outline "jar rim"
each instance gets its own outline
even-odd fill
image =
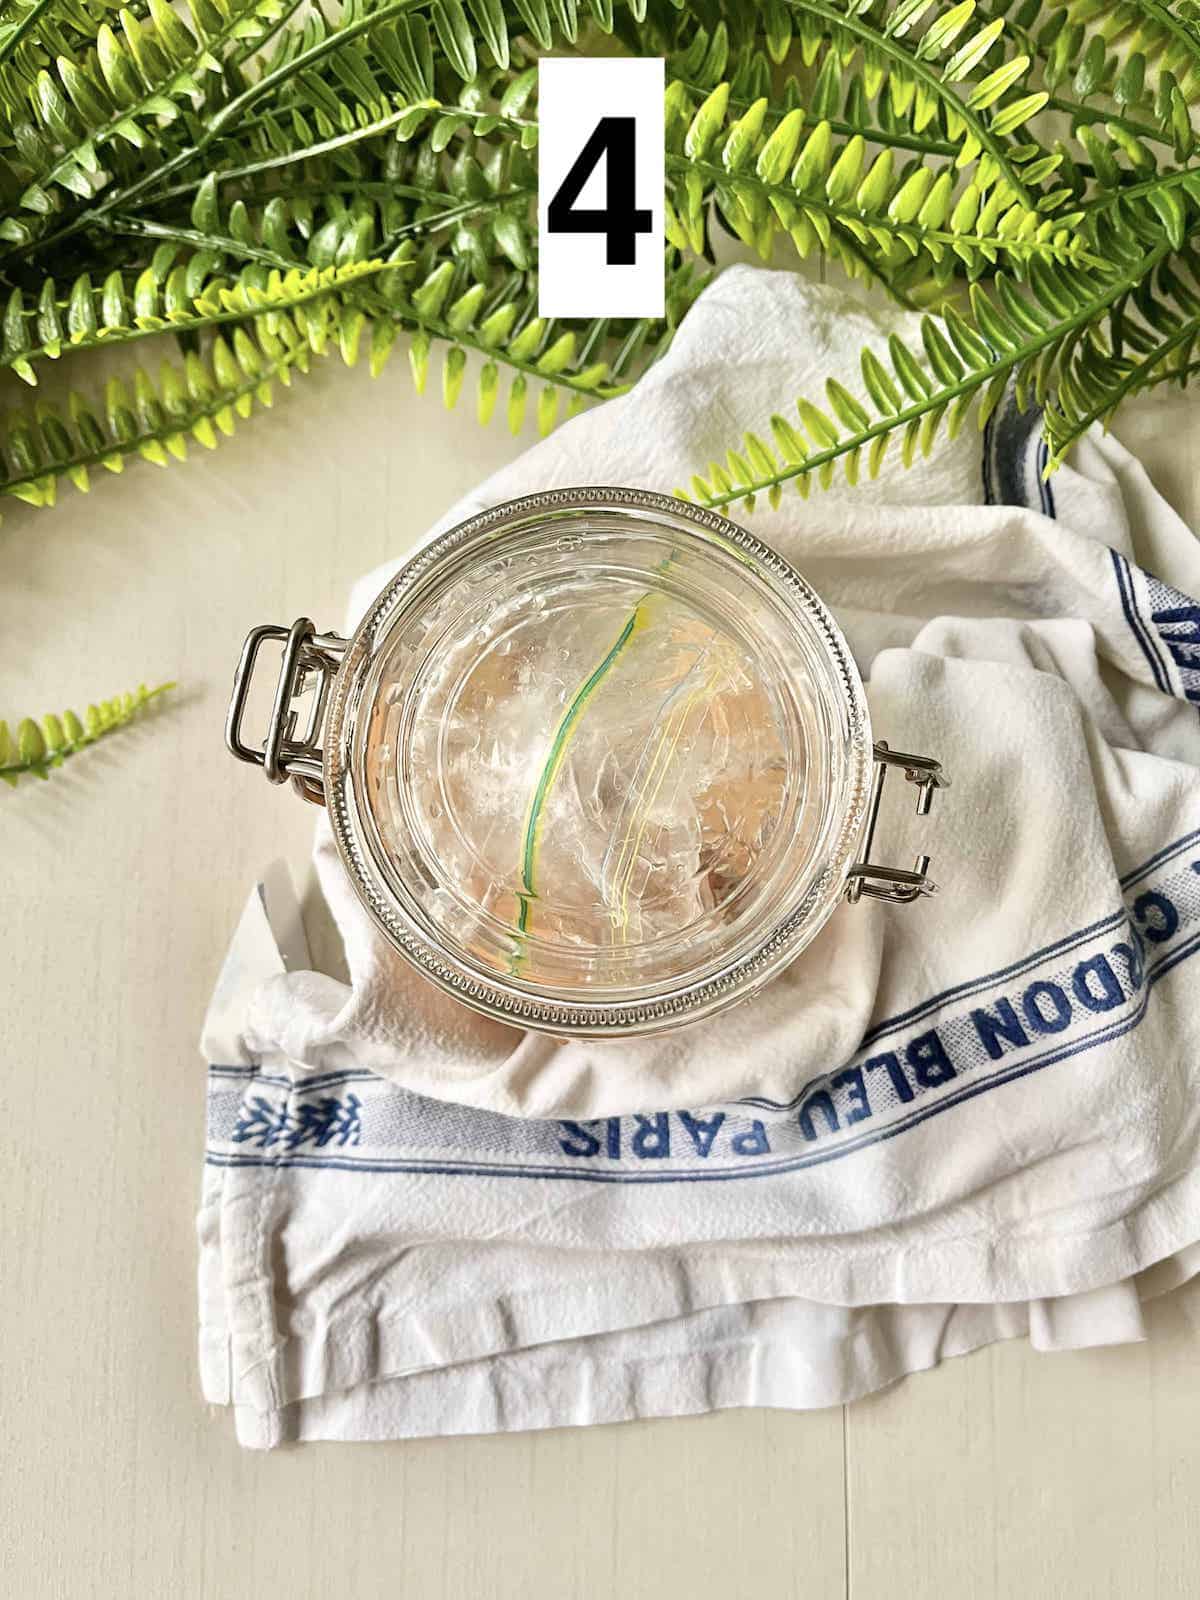
[[[872,745],[869,714],[861,678],[838,626],[815,591],[774,549],[719,513],[653,490],[599,486],[545,490],[498,504],[441,533],[417,550],[375,598],[350,640],[331,690],[324,740],[324,780],[327,806],[337,850],[358,896],[390,943],[420,972],[453,997],[492,1019],[561,1036],[610,1037],[652,1033],[709,1015],[756,991],[793,959],[818,932],[840,900],[863,833],[869,801]],[[795,621],[808,626],[825,653],[839,689],[846,746],[839,819],[821,869],[800,900],[764,932],[752,951],[701,978],[629,1000],[564,996],[475,965],[430,933],[386,880],[369,802],[353,756],[355,732],[371,704],[368,682],[375,662],[398,620],[417,604],[423,590],[465,546],[523,528],[562,520],[576,514],[610,513],[644,524],[731,545],[784,594]]]

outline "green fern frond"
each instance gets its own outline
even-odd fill
[[[1106,343],[1093,338],[1077,341],[1059,368],[1054,394],[1044,413],[1045,434],[1050,448],[1047,471],[1055,470],[1073,444],[1097,421],[1107,426],[1120,405],[1135,394],[1162,382],[1186,383],[1191,375],[1200,331],[1200,262],[1189,249],[1164,262],[1132,292]]]
[[[967,33],[975,8],[974,0],[961,0],[930,22],[914,47],[904,37],[929,6],[918,0],[901,0],[880,28],[865,19],[871,5],[854,0],[841,9],[826,0],[784,0],[790,9],[821,25],[834,39],[861,50],[867,67],[886,80],[894,102],[910,96],[927,122],[941,106],[951,135],[960,141],[959,161],[964,164],[986,153],[1022,204],[1033,210],[1036,196],[1023,177],[1009,141],[1046,103],[1045,91],[1013,95],[1014,84],[1019,83],[1029,63],[1020,56],[976,78],[1000,32],[991,26]]]
[[[241,419],[272,403],[274,379],[288,385],[294,370],[307,371],[311,357],[336,349],[348,366],[366,349],[373,376],[383,371],[399,332],[408,332],[410,362],[418,392],[425,389],[434,341],[445,343],[442,395],[448,407],[460,398],[468,349],[485,357],[475,385],[479,421],[490,421],[500,395],[500,368],[510,371],[505,415],[514,434],[523,427],[530,390],[537,394],[536,424],[546,434],[559,418],[563,396],[570,416],[588,401],[606,399],[629,388],[642,361],[660,354],[670,333],[703,282],[687,272],[673,275],[666,332],[651,319],[617,326],[602,318],[573,326],[536,317],[535,298],[518,273],[497,291],[461,283],[461,270],[446,258],[408,285],[399,280],[420,266],[407,254],[402,260],[268,272],[259,284],[213,280],[173,315],[172,329],[195,332],[234,325],[213,337],[206,356],[190,353],[181,365],[163,361],[156,381],[138,367],[131,388],[115,377],[106,386],[103,407],[72,391],[65,416],[57,406],[37,403],[0,417],[0,492],[37,507],[53,506],[63,477],[87,493],[95,466],[117,473],[136,455],[162,466],[186,458],[189,436],[210,449]],[[137,326],[137,290],[131,319],[87,337],[118,343],[151,336],[158,328]],[[108,285],[109,315],[116,319],[117,290]],[[141,304],[150,305],[148,284]]]
[[[1192,25],[1158,0],[1118,0],[1118,5],[1103,5],[1094,0],[1077,0],[1060,12],[1053,6],[1035,8],[1032,25],[1038,28],[1037,42],[1044,59],[1044,78],[1052,91],[1067,84],[1083,102],[1101,92],[1110,92],[1120,106],[1139,109],[1163,121],[1176,91],[1192,106],[1200,100],[1200,38]]]
[[[51,64],[60,55],[69,54],[92,43],[99,26],[116,7],[110,0],[10,0],[0,15],[0,104],[11,112],[23,106],[30,85],[39,70]],[[135,0],[129,8],[137,17],[145,14],[143,0]]]
[[[14,789],[22,777],[32,776],[47,780],[53,771],[82,750],[131,723],[153,702],[176,687],[172,681],[149,689],[143,683],[136,691],[88,705],[83,720],[72,710],[44,716],[40,722],[28,717],[19,720],[13,734],[5,721],[0,720],[0,780]]]
[[[220,55],[232,41],[261,33],[267,19],[278,14],[279,0],[194,0],[187,23],[165,0],[150,0],[150,16],[144,25],[128,10],[121,15],[122,38],[103,22],[96,36],[96,60],[81,64],[60,56],[55,73],[39,71],[28,103],[34,119],[22,138],[18,159],[8,161],[11,174],[24,185],[18,200],[18,208],[44,217],[58,209],[51,191],[57,186],[89,200],[111,180],[101,160],[109,145],[119,140],[138,150],[145,148],[157,130],[181,116],[180,101],[188,96],[197,105],[205,95],[200,80],[205,73],[220,71]],[[16,237],[31,230],[10,216],[7,237]]]
[[[693,113],[678,82],[668,92],[668,239],[680,249],[702,250],[708,198],[713,194],[730,229],[769,260],[777,233],[786,232],[802,259],[818,248],[836,253],[842,243],[868,250],[882,274],[924,256],[924,270],[936,274],[960,262],[974,278],[1003,258],[1088,264],[1087,240],[1073,230],[1073,218],[1057,219],[1022,205],[1003,177],[977,174],[961,183],[954,164],[916,164],[898,169],[888,148],[872,156],[861,133],[839,143],[825,120],[803,135],[803,113],[797,108],[767,132],[763,98],[733,121],[727,119],[729,85],[719,85]]]
[[[33,384],[44,361],[178,333],[188,354],[158,381],[136,373],[105,409],[74,397],[78,418],[33,403],[0,427],[4,493],[49,504],[58,480],[143,454],[160,461],[255,405],[255,380],[281,351],[280,381],[329,348],[378,371],[403,342],[419,388],[436,366],[445,405],[473,389],[477,414],[550,427],[561,411],[620,393],[662,352],[701,281],[715,221],[764,256],[821,254],[913,306],[943,305],[967,288],[972,309],[927,319],[923,353],[869,352],[859,389],[837,374],[824,402],[768,441],[754,434],[701,482],[718,497],[830,477],[836,460],[869,471],[898,430],[911,456],[978,401],[983,413],[1009,382],[1051,404],[1057,437],[1141,384],[1191,371],[1186,338],[1146,314],[1173,262],[1177,280],[1200,216],[1192,111],[1200,97],[1200,34],[1191,0],[768,0],[754,7],[726,0],[350,0],[323,10],[284,0],[148,0],[113,21],[105,0],[12,0],[0,20],[0,257],[6,277],[0,363]],[[660,322],[544,322],[536,313],[536,58],[548,50],[593,52],[599,47],[667,58],[668,317]],[[1171,315],[1189,316],[1177,289]]]
[[[1116,276],[1034,263],[1025,288],[998,274],[995,300],[978,284],[972,289],[972,318],[948,310],[945,319],[921,318],[922,353],[918,355],[896,335],[889,340],[885,357],[870,350],[863,353],[861,390],[852,395],[836,377],[827,381],[826,411],[806,398],[797,401],[798,425],[779,414],[772,418],[773,445],[754,432],[678,493],[715,508],[742,501],[752,510],[756,496],[765,493],[777,505],[782,485],[792,479],[804,496],[815,482],[828,488],[840,463],[849,484],[856,483],[865,464],[869,477],[877,476],[893,440],[900,435],[903,466],[929,453],[942,430],[953,439],[973,406],[981,429],[1012,382],[1022,408],[1031,396],[1043,405],[1069,367],[1076,342],[1130,296],[1162,264],[1170,247],[1159,243]]]
[[[401,253],[387,261],[377,258],[322,267],[263,267],[228,278],[217,270],[221,257],[207,245],[174,264],[168,251],[131,281],[117,270],[97,289],[86,274],[77,279],[65,301],[59,298],[52,280],[46,280],[36,308],[26,309],[20,289],[12,290],[2,326],[0,361],[33,386],[37,383],[36,361],[59,358],[63,353],[114,347],[168,332],[184,334],[299,310],[336,294],[343,294],[380,273],[412,271],[411,256]]]
[[[803,113],[803,125],[827,120],[834,135],[848,138],[860,133],[868,144],[944,159],[956,157],[960,147],[946,136],[942,118],[915,131],[911,104],[901,116],[894,111],[892,99],[877,85],[874,103],[866,94],[867,79],[859,67],[845,68],[836,52],[827,52],[819,79],[810,87],[803,86],[795,74],[789,75],[781,91],[771,97],[764,123],[768,131],[796,111]],[[675,63],[667,62],[668,94],[686,98],[694,109],[720,84],[707,84],[674,71]],[[751,110],[757,99],[734,93],[731,80],[728,113],[738,117]]]
[[[141,367],[134,374],[132,396],[121,378],[109,379],[101,405],[73,390],[64,416],[58,406],[41,402],[9,413],[0,422],[0,493],[36,507],[54,506],[59,481],[66,476],[84,493],[90,488],[90,470],[98,466],[118,474],[135,455],[159,465],[186,459],[189,436],[209,449],[234,432],[236,419],[250,417],[255,405],[271,406],[275,379],[287,385],[294,370],[307,371],[311,355],[325,353],[337,309],[326,298],[283,314],[263,315],[252,327],[236,326],[229,341],[217,334],[205,356],[189,353],[181,365],[162,362],[156,383]]]
[[[644,362],[662,355],[672,331],[704,282],[687,271],[673,275],[668,287],[666,331],[649,318],[618,326],[603,318],[580,323],[538,317],[534,292],[497,298],[478,282],[456,293],[454,265],[443,260],[416,289],[388,287],[381,292],[382,305],[369,305],[368,313],[377,318],[384,308],[394,322],[412,331],[408,356],[417,393],[426,391],[435,340],[444,343],[442,393],[447,409],[456,404],[462,390],[467,350],[483,357],[476,384],[476,415],[483,425],[491,421],[500,397],[500,366],[510,371],[505,417],[514,435],[523,428],[531,384],[538,388],[536,415],[539,433],[546,435],[559,418],[561,397],[566,396],[568,416],[585,404],[627,392]],[[381,371],[392,346],[387,324],[376,319],[372,347],[372,372]]]

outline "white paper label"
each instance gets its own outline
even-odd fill
[[[664,195],[664,64],[662,59],[545,58],[539,62],[539,314],[544,317],[660,317],[664,311],[663,201]]]

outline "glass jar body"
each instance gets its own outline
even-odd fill
[[[812,589],[775,552],[723,517],[659,495],[619,488],[549,491],[486,512],[429,543],[387,585],[344,650],[324,715],[322,782],[339,851],[356,890],[394,946],[439,986],[488,1015],[561,1036],[649,1033],[696,1020],[754,993],[808,944],[839,902],[861,848],[870,804],[872,736],[860,679],[837,627]]]

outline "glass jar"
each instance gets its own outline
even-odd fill
[[[910,901],[935,890],[922,855],[911,872],[870,861],[884,778],[895,767],[916,785],[921,814],[946,780],[937,761],[873,745],[863,685],[839,630],[817,595],[779,555],[723,516],[662,495],[618,487],[539,492],[484,512],[423,546],[385,587],[350,640],[317,631],[309,620],[251,631],[237,671],[227,730],[230,751],[327,806],[339,854],[360,898],[396,950],[454,997],[497,1019],[567,1037],[649,1033],[702,1018],[755,992],[810,943],[843,897]],[[261,748],[245,744],[241,724],[259,650],[270,639],[284,647],[271,718]]]

